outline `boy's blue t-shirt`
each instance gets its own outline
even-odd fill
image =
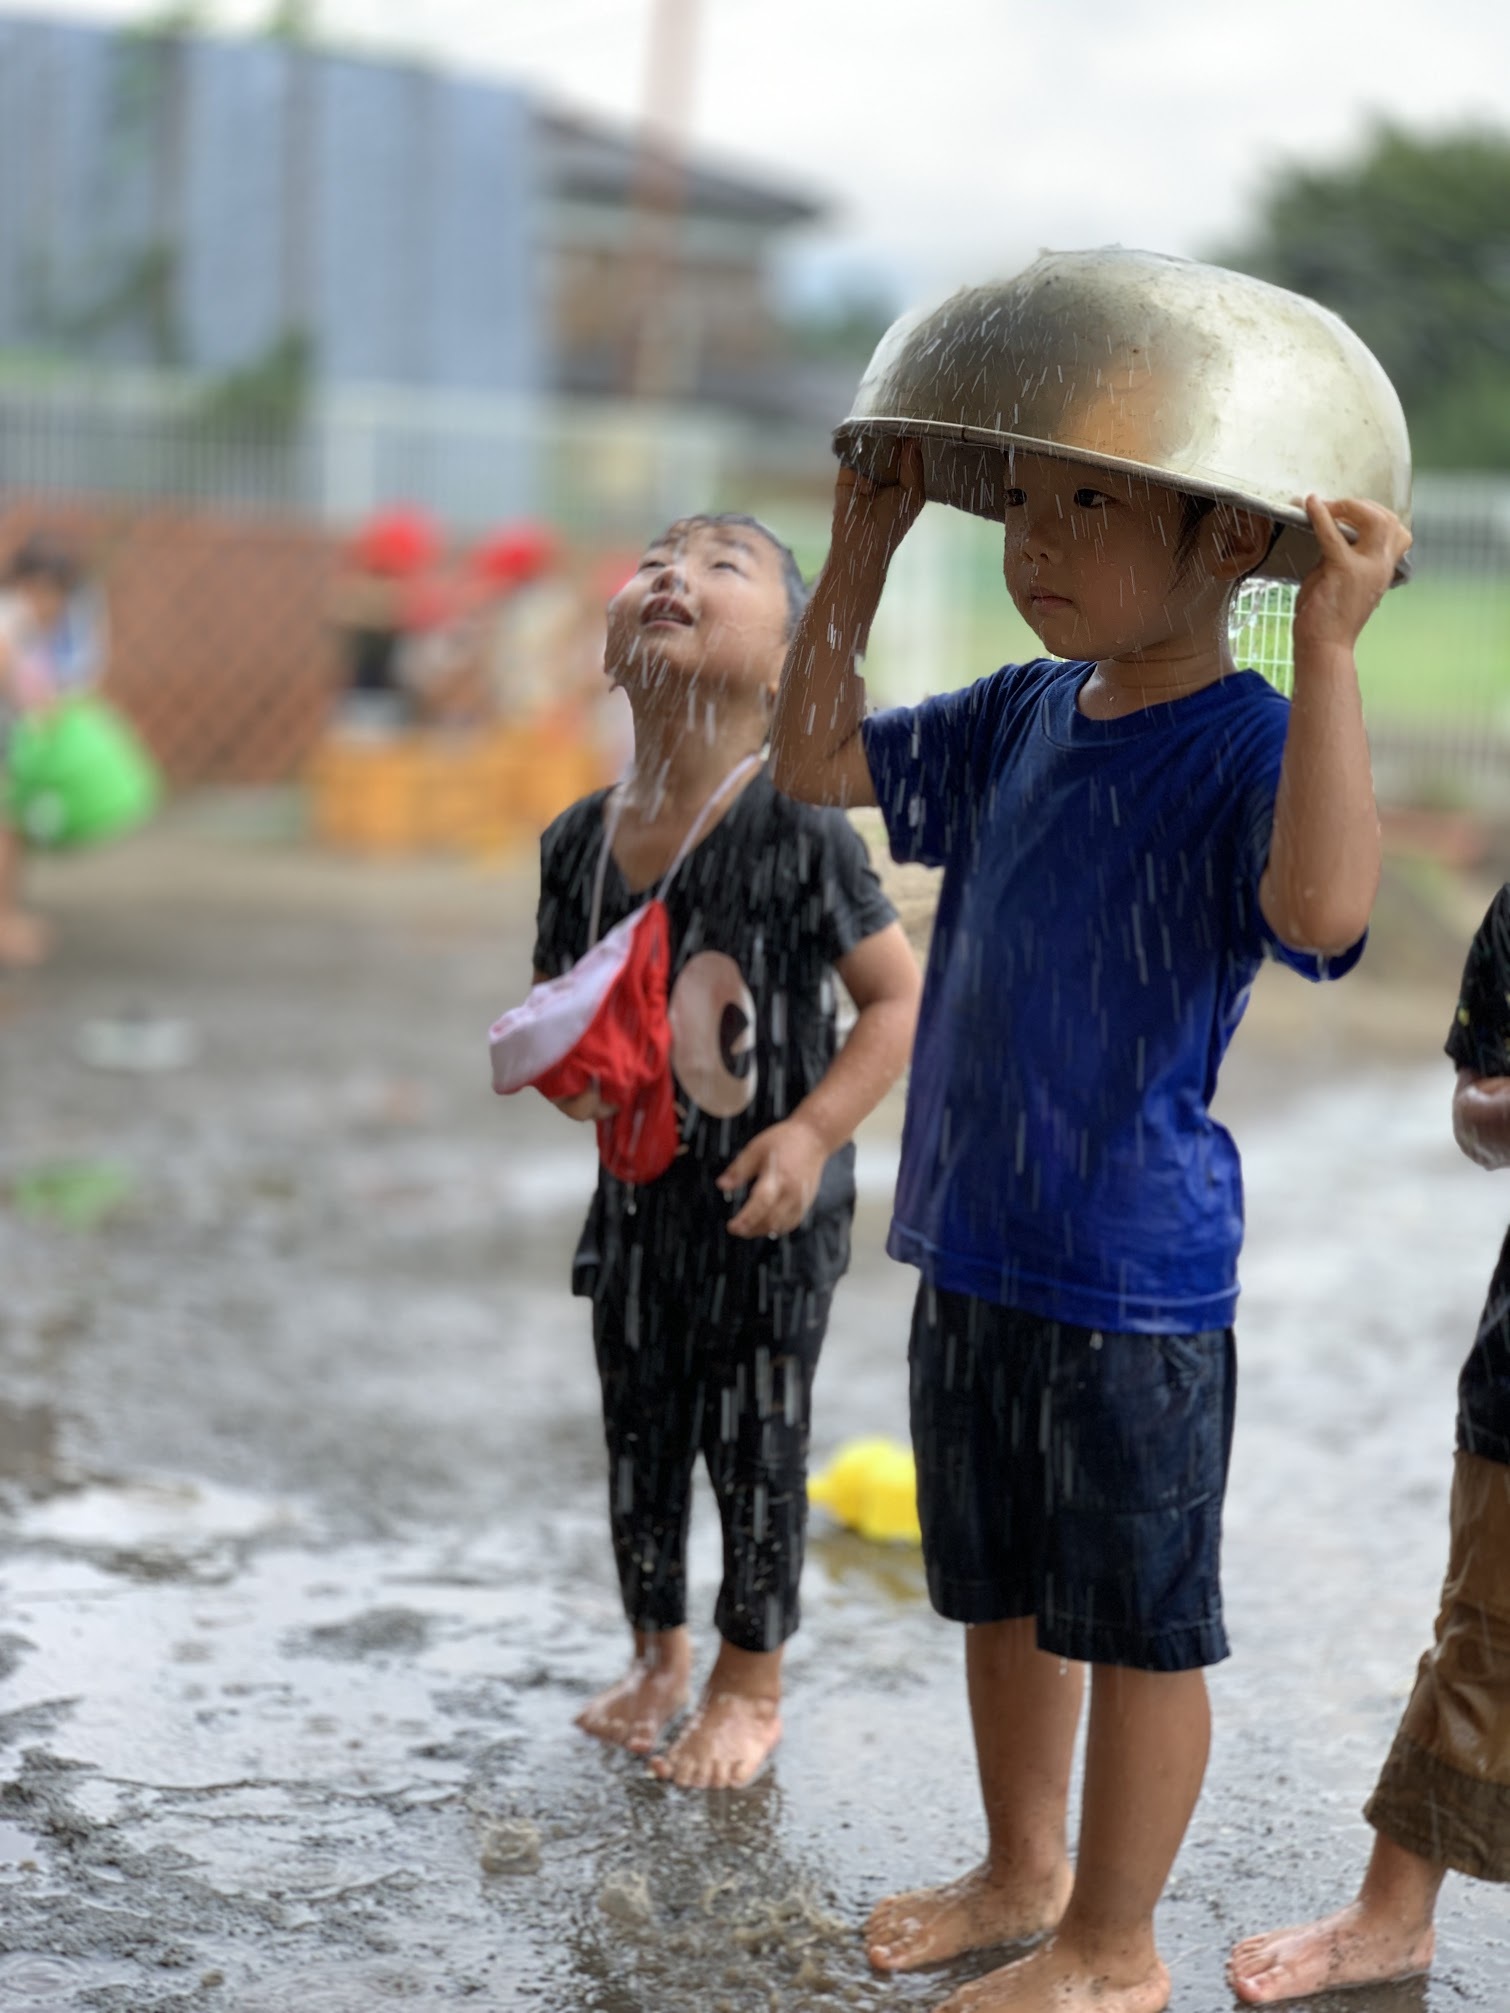
[[[868,718],[863,741],[894,858],[944,868],[910,1083],[890,1251],[936,1286],[1089,1328],[1186,1334],[1231,1325],[1243,1224],[1241,1172],[1233,1139],[1208,1113],[1220,1063],[1263,957],[1274,956],[1310,978],[1337,977],[1357,963],[1363,942],[1330,961],[1281,945],[1258,908],[1290,707],[1257,673],[1244,671],[1179,700],[1106,722],[1081,715],[1076,698],[1093,665],[1043,660],[1005,668],[964,690]]]

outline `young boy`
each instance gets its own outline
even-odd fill
[[[684,1108],[681,1155],[657,1181],[631,1188],[603,1170],[574,1267],[574,1291],[591,1297],[608,1448],[612,1539],[634,1648],[628,1674],[587,1705],[577,1724],[603,1740],[649,1755],[687,1700],[691,1655],[685,1619],[685,1543],[692,1472],[700,1448],[719,1504],[725,1567],[715,1618],[722,1643],[695,1715],[653,1769],[683,1787],[739,1787],[752,1780],[779,1739],[781,1647],[797,1626],[811,1385],[834,1288],[847,1265],[854,1198],[852,1132],[900,1074],[910,1050],[920,981],[913,955],[848,820],[779,797],[760,766],[782,662],[806,592],[791,552],[753,519],[728,513],[673,523],[608,608],[607,673],[629,696],[636,731],[633,768],[615,795],[598,793],[566,811],[544,835],[536,979],[557,976],[588,950],[594,884],[610,821],[600,934],[655,890],[690,836],[696,843],[670,880],[672,1064]],[[846,1044],[836,1047],[836,971],[859,1012]],[[609,1115],[592,1092],[562,1107],[579,1119]]]
[[[1494,1882],[1510,1882],[1510,1239],[1507,1232],[1474,1343],[1460,1380],[1449,1560],[1433,1649],[1423,1657],[1415,1687],[1366,1814],[1377,1836],[1357,1901],[1329,1918],[1247,1940],[1233,1951],[1229,1973],[1234,1992],[1247,2004],[1266,2004],[1338,1987],[1405,1978],[1428,1970],[1434,1955],[1433,1919],[1437,1895],[1449,1869]],[[1454,1134],[1464,1154],[1488,1170],[1510,1166],[1510,890],[1496,896],[1471,947],[1446,1052],[1459,1068],[1453,1102]]]
[[[857,666],[895,549],[923,503],[920,457],[909,444],[892,483],[840,471],[829,559],[795,638],[772,737],[777,785],[814,802],[880,805],[895,857],[944,867],[910,1087],[890,1252],[921,1270],[910,1349],[913,1431],[929,1588],[938,1611],[967,1625],[965,1666],[989,1839],[984,1863],[958,1881],[881,1903],[867,1929],[872,1964],[905,1971],[975,1948],[1047,1937],[1037,1951],[948,1999],[952,2012],[1160,2013],[1171,1987],[1154,1942],[1153,1913],[1194,1805],[1207,1757],[1209,1718],[1202,1667],[1225,1656],[1217,1556],[1233,1402],[1232,1318],[1242,1199],[1235,1147],[1207,1112],[1219,1062],[1264,955],[1319,978],[1357,959],[1378,877],[1378,832],[1352,646],[1410,538],[1395,517],[1370,503],[1306,504],[1322,554],[1296,605],[1294,703],[1233,664],[1226,641],[1229,595],[1270,548],[1272,523],[1125,475],[1013,449],[1005,471],[1005,578],[1014,602],[1054,657],[1005,669],[964,691],[868,719]],[[1074,1876],[1065,1847],[1068,1783],[1086,1662],[1093,1666],[1084,1795]]]

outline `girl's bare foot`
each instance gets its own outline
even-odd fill
[[[889,1897],[875,1908],[866,1927],[867,1956],[874,1969],[895,1973],[942,1962],[968,1951],[1035,1940],[1051,1931],[1061,1919],[1073,1885],[1072,1869],[1064,1862],[1044,1881],[1030,1883],[1019,1874],[997,1875],[988,1862],[951,1883]]]
[[[781,1651],[762,1653],[743,1651],[723,1642],[702,1699],[689,1724],[665,1755],[652,1758],[651,1768],[658,1777],[682,1788],[716,1789],[745,1787],[755,1779],[782,1736],[779,1712]]]
[[[1428,1971],[1434,1957],[1434,1931],[1429,1923],[1424,1928],[1360,1900],[1329,1917],[1248,1939],[1236,1946],[1229,1961],[1228,1978],[1235,1995],[1245,2004],[1262,2005],[1313,1994],[1327,1989],[1404,1979]]]
[[[574,1722],[593,1737],[640,1755],[650,1754],[668,1725],[684,1707],[689,1692],[690,1648],[685,1628],[656,1634],[636,1632],[634,1659],[625,1675],[591,1700]]]
[[[938,2009],[938,2013],[1163,2013],[1170,2003],[1170,1976],[1157,1955],[1124,1971],[1120,1966],[1109,1970],[1053,1938],[1028,1957],[990,1973],[955,1993]]]
[[[779,1741],[782,1731],[777,1702],[734,1695],[707,1693],[688,1725],[665,1755],[653,1757],[650,1766],[659,1777],[681,1788],[721,1789],[745,1787],[754,1779]]]

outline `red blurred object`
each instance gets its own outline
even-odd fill
[[[399,629],[411,633],[435,632],[448,626],[463,612],[463,602],[454,584],[437,575],[422,575],[404,582],[398,597],[397,616]]]
[[[350,549],[353,561],[367,571],[393,578],[409,578],[434,565],[442,545],[438,528],[428,514],[414,507],[400,506],[374,513],[354,536]]]
[[[522,522],[506,527],[482,541],[471,554],[470,567],[475,576],[498,588],[523,586],[541,577],[558,563],[561,547],[557,535],[548,527],[529,522]]]

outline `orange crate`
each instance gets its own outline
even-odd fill
[[[418,806],[418,841],[424,848],[441,850],[466,850],[473,846],[489,814],[486,781],[477,743],[447,738],[423,743],[416,751]]]
[[[498,854],[528,845],[561,810],[602,782],[594,751],[531,728],[513,728],[470,737],[416,733],[383,743],[329,741],[319,750],[308,771],[313,832],[324,843],[343,850],[389,854],[436,850]]]
[[[413,748],[406,742],[367,744],[332,741],[321,748],[310,770],[312,824],[320,840],[340,849],[367,852],[400,853],[414,850],[421,837],[420,771]]]

